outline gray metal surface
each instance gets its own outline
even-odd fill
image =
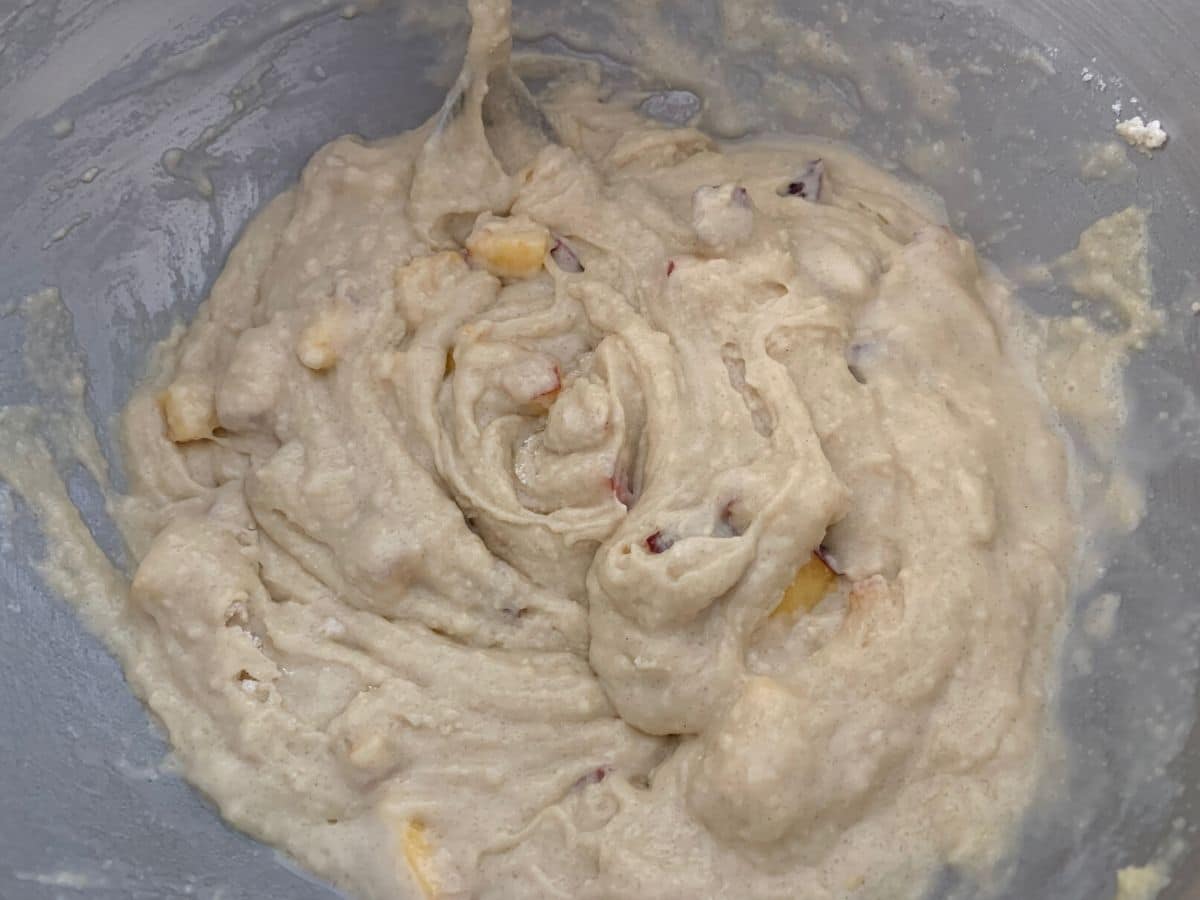
[[[1192,389],[1200,385],[1200,317],[1192,316],[1200,194],[1200,4],[1193,0],[894,0],[877,4],[882,32],[933,45],[935,62],[956,65],[974,45],[997,57],[989,75],[963,79],[963,119],[989,192],[952,175],[938,184],[958,222],[1002,265],[1058,255],[1098,216],[1138,200],[1152,207],[1157,302],[1172,311],[1169,328],[1133,369],[1135,454],[1148,484],[1151,514],[1138,533],[1122,543],[1100,587],[1123,594],[1118,640],[1094,651],[1090,673],[1067,667],[1061,697],[1073,765],[1031,816],[1007,897],[1093,900],[1111,895],[1114,869],[1151,860],[1177,821],[1200,815],[1200,731],[1196,731],[1197,561],[1200,557],[1200,434]],[[403,22],[401,3],[349,19],[329,0],[242,2],[235,0],[12,0],[0,6],[0,308],[48,285],[61,289],[90,381],[88,404],[105,440],[151,343],[195,309],[250,212],[295,177],[311,151],[342,132],[379,136],[414,125],[436,108],[463,46],[462,16],[433,33]],[[41,545],[29,513],[9,491],[0,494],[0,899],[197,897],[201,900],[316,900],[336,895],[279,862],[277,855],[226,828],[209,805],[162,764],[166,748],[145,711],[128,695],[117,666],[35,573]],[[1111,136],[1110,103],[1135,96],[1171,130],[1171,145],[1124,186],[1081,181],[1070,141]],[[0,404],[38,400],[21,367],[20,317],[0,314]],[[619,61],[638,45],[594,2],[594,48]],[[1191,847],[1164,898],[1200,898],[1200,842],[1184,830]],[[120,553],[87,479],[75,476],[71,486],[105,549]],[[850,139],[889,151],[904,135],[889,123],[865,121]],[[712,40],[713,4],[683,1],[699,41]],[[1011,50],[1031,41],[1045,48],[1055,75],[1018,61]],[[1105,96],[1080,76],[1084,66],[1124,81]],[[726,62],[739,77],[764,64],[750,49]],[[828,21],[818,5],[783,3],[801,22]],[[519,17],[531,33],[551,17],[519,1]],[[1029,297],[1038,306],[1059,310],[1070,299],[1048,293]],[[939,893],[957,897],[963,889],[948,876]],[[1016,211],[1024,227],[1006,234],[1008,211]],[[55,138],[54,124],[72,119],[71,134]],[[212,200],[196,190],[206,177],[215,188]],[[170,167],[162,159],[172,147],[184,151]],[[1156,729],[1182,722],[1178,739]],[[1083,644],[1070,635],[1066,658]]]

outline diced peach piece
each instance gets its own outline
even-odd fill
[[[807,564],[799,569],[793,581],[786,590],[779,604],[771,613],[771,617],[811,612],[821,601],[836,580],[836,575],[815,553]]]
[[[548,229],[525,216],[515,216],[510,218],[489,220],[478,223],[466,242],[472,260],[476,261],[492,274],[502,278],[515,279],[529,278],[541,271],[552,242]]]
[[[405,822],[401,836],[402,853],[418,886],[426,898],[437,898],[437,884],[432,861],[432,852],[425,823],[411,819]]]
[[[165,422],[168,437],[174,442],[179,443],[211,438],[218,423],[212,382],[202,376],[185,374],[178,377],[158,398]]]
[[[302,331],[297,342],[296,349],[297,355],[304,366],[315,371],[321,371],[331,368],[336,364],[339,354],[343,328],[340,316],[331,311],[326,311],[313,318]]]

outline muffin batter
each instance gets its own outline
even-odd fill
[[[934,203],[842,148],[793,140],[720,146],[695,129],[654,124],[587,83],[560,87],[539,116],[508,73],[508,8],[498,0],[472,0],[474,26],[465,70],[442,110],[419,130],[374,144],[343,137],[317,153],[296,188],[273,201],[248,228],[194,324],[171,340],[123,419],[131,491],[122,512],[138,567],[123,628],[135,646],[128,677],[165,724],[186,772],[231,821],[364,898],[809,898],[918,896],[944,863],[985,878],[1030,799],[1047,743],[1046,688],[1074,541],[1063,447],[1027,374],[1009,292],[943,224]]]

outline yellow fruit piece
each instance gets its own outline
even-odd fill
[[[550,244],[550,235],[545,227],[524,216],[517,216],[506,219],[494,219],[477,224],[471,235],[467,238],[466,245],[472,259],[478,262],[492,274],[502,278],[517,279],[532,277],[542,270]]]
[[[432,853],[425,824],[418,820],[407,820],[404,825],[401,839],[403,855],[422,893],[428,898],[436,898],[437,888],[432,862]]]
[[[799,569],[793,581],[786,590],[781,601],[770,615],[774,617],[782,615],[792,615],[802,612],[812,612],[836,581],[836,575],[815,553],[810,561]]]
[[[304,366],[315,371],[322,371],[333,367],[337,362],[342,334],[341,324],[337,315],[330,311],[319,315],[304,328],[300,335],[296,348],[297,355]]]
[[[184,374],[179,377],[157,398],[165,420],[167,435],[171,441],[179,443],[211,438],[218,423],[214,402],[214,391],[211,383],[204,377]]]

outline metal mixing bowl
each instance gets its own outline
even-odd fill
[[[875,3],[879,34],[931,46],[934,63],[960,69],[962,102],[944,137],[970,136],[971,166],[930,175],[954,218],[1002,268],[1064,253],[1090,221],[1135,201],[1151,207],[1157,305],[1168,311],[1168,328],[1131,368],[1131,457],[1147,484],[1150,514],[1136,534],[1120,542],[1096,591],[1117,591],[1123,596],[1114,640],[1096,646],[1074,631],[1066,638],[1061,704],[1072,764],[1029,815],[1006,897],[1095,899],[1112,896],[1116,868],[1147,863],[1177,839],[1185,848],[1164,898],[1200,897],[1200,845],[1188,824],[1197,816],[1200,730],[1196,730],[1197,560],[1200,556],[1199,317],[1192,314],[1200,173],[1200,5],[1194,0],[893,0]],[[457,2],[440,4],[441,22],[405,17],[406,3],[360,2],[361,11],[325,0],[6,0],[0,14],[0,405],[42,400],[20,361],[24,327],[10,304],[46,286],[60,288],[89,380],[88,409],[110,454],[113,415],[123,404],[153,342],[195,311],[249,213],[290,182],[316,147],[346,131],[374,137],[411,127],[436,108],[462,50],[466,24]],[[0,495],[0,898],[22,900],[77,897],[317,900],[335,894],[281,862],[280,856],[223,826],[215,811],[163,762],[168,749],[145,711],[126,691],[118,666],[37,575],[43,544],[29,511],[11,490]],[[640,62],[638,35],[595,3],[517,3],[521,34],[546,51],[588,51],[622,77],[624,62]],[[751,102],[778,60],[751,47],[721,47],[717,3],[680,0],[659,5],[713,60],[714,71],[745,101],[743,128],[797,127],[824,131],[824,121],[777,122]],[[1112,102],[1134,98],[1173,135],[1167,148],[1123,184],[1080,178],[1078,144],[1112,138]],[[866,116],[844,136],[884,158],[911,136],[904,116]],[[104,518],[102,501],[86,474],[70,471],[70,488],[104,550],[121,561],[121,545]],[[804,0],[783,0],[780,6],[799,21],[837,28],[838,10]],[[1071,299],[1049,289],[1028,296],[1036,307],[1061,310]],[[937,888],[941,896],[971,896],[949,874]],[[833,74],[822,82],[832,96],[854,93]]]

